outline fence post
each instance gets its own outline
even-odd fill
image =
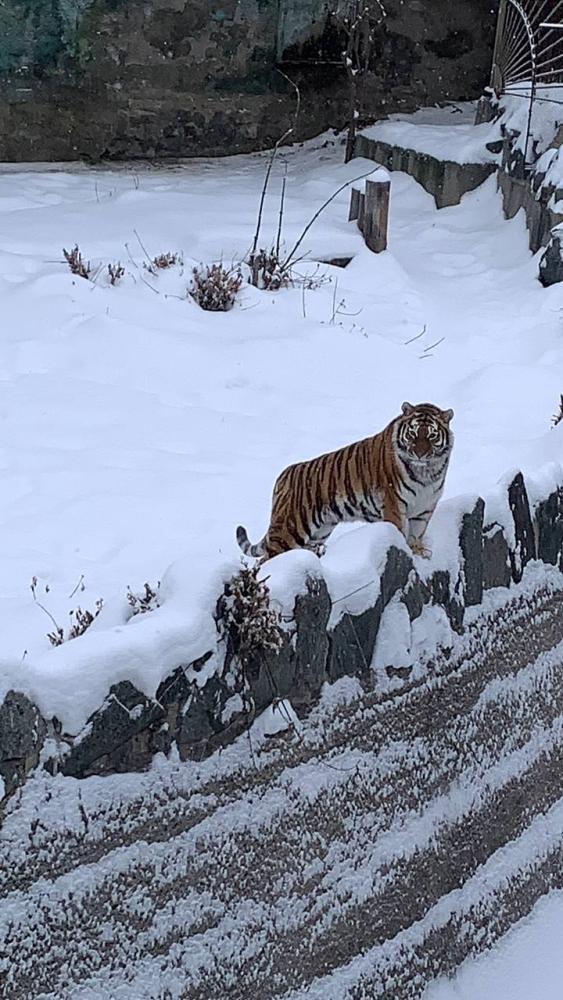
[[[362,229],[366,244],[370,250],[376,253],[384,251],[387,247],[388,218],[389,212],[390,184],[389,180],[381,182],[366,180],[365,199]]]

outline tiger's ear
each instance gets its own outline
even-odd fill
[[[408,415],[412,413],[414,411],[415,407],[411,404],[407,402],[403,402],[402,407],[402,412],[404,415]]]
[[[443,412],[443,417],[448,424],[452,419],[454,415],[454,411],[451,408]]]

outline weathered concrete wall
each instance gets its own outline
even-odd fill
[[[344,124],[347,86],[338,62],[341,44],[326,18],[326,0],[147,0],[142,5],[134,0],[6,0],[0,7],[0,160],[189,156],[204,153],[223,153],[271,145],[288,122],[294,106],[293,90],[276,70],[276,60],[302,87],[301,137],[328,127]],[[365,112],[373,117],[440,99],[478,96],[489,74],[496,5],[484,0],[454,6],[449,0],[387,0],[388,20],[374,59],[374,73],[364,93]]]

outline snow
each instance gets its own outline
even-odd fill
[[[412,150],[441,159],[461,164],[472,163],[495,163],[498,157],[486,148],[486,144],[498,140],[500,133],[498,123],[487,123],[474,126],[475,106],[472,102],[441,107],[422,109],[414,114],[391,114],[387,120],[380,121],[362,130],[361,134],[370,139]]]
[[[423,1000],[481,1000],[485,997],[494,997],[498,1000],[560,1000],[562,993],[563,971],[563,951],[561,947],[561,929],[563,925],[563,891],[554,891],[540,899],[529,917],[522,920],[510,930],[490,952],[463,964],[453,980],[442,979],[433,984],[425,991]]]
[[[297,286],[272,295],[245,285],[235,309],[225,314],[204,313],[185,293],[197,262],[240,260],[251,247],[265,154],[157,168],[0,170],[0,291],[4,321],[0,355],[1,402],[0,587],[0,699],[11,685],[23,690],[74,733],[106,695],[109,684],[126,677],[150,695],[169,669],[206,652],[215,634],[213,611],[224,580],[242,564],[233,531],[242,522],[254,542],[267,526],[272,485],[282,467],[376,432],[399,412],[402,401],[431,401],[454,410],[455,447],[442,503],[429,530],[432,561],[418,566],[457,565],[454,529],[471,496],[500,497],[499,477],[513,467],[538,477],[561,458],[563,426],[550,427],[561,391],[563,288],[541,289],[521,215],[505,222],[493,177],[454,208],[437,211],[432,198],[404,174],[391,175],[390,250],[376,257],[365,249],[355,224],[347,222],[349,190],[343,190],[316,221],[302,246],[310,258],[297,266],[300,273],[321,276],[319,288]],[[308,553],[290,553],[265,567],[274,598],[285,610],[308,575],[323,575],[340,610],[357,610],[373,599],[386,545],[403,543],[391,527],[381,525],[337,528],[322,561]],[[282,177],[288,169],[284,245],[292,247],[309,219],[339,186],[374,168],[369,160],[342,164],[342,146],[329,135],[282,153],[274,172],[263,224],[264,244],[275,237]],[[85,636],[52,650],[45,635],[54,627],[39,603],[67,630],[68,614],[78,606],[92,610],[101,597],[104,609]],[[98,272],[94,283],[70,275],[61,255],[76,242]],[[132,618],[126,588],[141,592],[145,580],[159,589],[159,609]],[[181,251],[184,264],[155,275],[146,270],[147,254]],[[456,146],[456,129],[470,128],[463,112],[450,130],[428,111],[412,127],[439,128]],[[127,270],[124,281],[112,288],[105,267],[120,260]],[[354,257],[346,269],[315,261]],[[216,667],[212,659],[197,676],[201,684]],[[35,575],[37,604],[29,587]]]

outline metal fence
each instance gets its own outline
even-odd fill
[[[521,98],[529,104],[524,157],[528,160],[534,110],[539,103],[546,102],[563,105],[563,0],[500,0],[500,4],[490,85],[498,97],[508,95]]]

